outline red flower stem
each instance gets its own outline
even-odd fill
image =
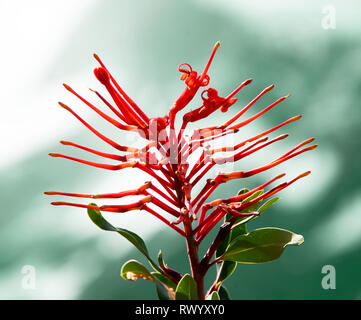
[[[249,171],[243,172],[242,177],[248,177],[259,173],[274,167],[281,163],[290,159],[304,152],[309,151],[315,149],[318,145],[316,144],[311,146],[310,146],[303,149],[297,152],[292,154],[285,157],[282,157],[262,167],[255,169]]]
[[[191,182],[192,187],[194,187],[204,176],[215,164],[214,162],[210,163],[204,168],[204,169],[196,178],[196,179]]]
[[[236,172],[218,174],[215,180],[221,181],[221,183],[224,183],[231,180],[236,179],[249,177],[259,173],[265,171],[278,165],[283,162],[288,160],[304,152],[306,152],[314,149],[318,147],[318,145],[314,144],[299,151],[294,153],[287,156],[284,155],[277,159],[261,167],[252,170],[246,171],[234,171]]]
[[[52,191],[44,192],[47,195],[59,195],[73,197],[87,198],[98,199],[103,199],[120,198],[128,196],[144,194],[146,189],[151,188],[151,183],[148,182],[140,186],[139,188],[131,190],[128,190],[116,193],[110,193],[93,195],[89,194],[85,194],[69,193]]]
[[[315,138],[312,138],[308,139],[302,142],[298,145],[285,154],[279,158],[274,161],[277,161],[288,156],[294,152],[295,151],[307,144],[312,142],[316,139]]]
[[[210,189],[204,194],[202,200],[201,198],[197,205],[195,210],[194,210],[196,214],[198,212],[201,207],[208,198],[214,191],[218,186],[221,183],[217,183],[217,182],[213,185],[212,185]]]
[[[127,204],[123,205],[104,205],[100,207],[97,206],[80,204],[67,202],[53,202],[50,204],[57,206],[63,206],[61,205],[78,207],[92,209],[100,211],[104,211],[116,213],[122,213],[134,210],[139,210],[143,208],[145,204],[145,203],[150,202],[152,197],[148,196],[134,203]]]
[[[167,181],[160,177],[151,169],[146,166],[139,166],[138,168],[145,172],[154,178],[164,187],[173,188],[173,186]]]
[[[168,160],[167,150],[164,147],[158,140],[157,143],[157,149],[164,158]],[[170,173],[171,172],[173,171],[171,170],[170,170],[168,166],[167,167]]]
[[[204,138],[199,139],[195,140],[191,140],[189,143],[192,147],[194,143],[197,146],[199,146],[206,142],[212,141],[225,136],[229,134],[233,134],[238,132],[240,130],[236,129],[229,129],[225,130],[214,130],[212,134]],[[193,152],[197,149],[193,150],[191,151]]]
[[[197,229],[199,227],[198,226],[202,225],[203,222],[206,214],[207,212],[208,211],[214,207],[209,207],[205,205],[203,207],[202,205],[201,212],[199,218],[198,224],[197,228],[196,227],[197,231],[198,234],[199,229]]]
[[[256,119],[283,101],[289,97],[289,95],[280,98],[267,107],[262,110],[253,116],[242,122],[238,124],[231,127],[230,129],[238,129],[248,124]]]
[[[106,137],[100,133],[91,126],[78,115],[69,107],[61,102],[59,102],[59,105],[68,111],[73,115],[84,125],[97,136],[104,141],[109,144],[116,149],[122,151],[136,152],[140,150],[132,147],[122,146],[118,144],[112,140]]]
[[[197,162],[194,165],[190,172],[187,176],[186,179],[187,182],[189,182],[192,177],[199,171],[200,167],[204,165],[204,163],[203,161],[205,157],[205,150],[203,150],[201,155]]]
[[[89,107],[97,113],[103,118],[118,128],[122,130],[134,131],[138,129],[137,128],[136,126],[127,126],[120,123],[116,120],[107,115],[97,108],[92,104],[81,96],[76,92],[69,86],[65,84],[62,85],[67,89],[67,90],[73,94]]]
[[[98,77],[96,71],[100,69],[95,69],[95,73],[99,81],[105,86],[112,98],[115,104],[116,104],[128,123],[131,124],[139,126],[141,128],[145,128],[147,125],[135,112],[131,107],[116,90],[115,90],[110,81],[102,81],[102,78]]]
[[[178,207],[179,205],[179,203],[173,199],[168,196],[152,184],[150,187],[150,189],[157,193],[166,200],[170,203]]]
[[[270,85],[272,86],[267,87],[246,106],[238,113],[233,118],[229,120],[223,125],[218,128],[226,128],[234,122],[240,117],[256,102],[266,93],[273,89],[274,87],[274,85]]]
[[[161,201],[146,191],[144,193],[147,195],[151,195],[152,197],[151,203],[152,203],[163,210],[172,215],[175,217],[179,217],[179,212],[174,209],[170,207],[166,204]]]
[[[68,156],[62,154],[54,153],[49,153],[50,156],[55,157],[59,157],[74,161],[85,164],[91,166],[104,169],[111,170],[119,170],[130,167],[135,167],[135,162],[127,162],[117,165],[113,165],[97,163],[80,159]]]
[[[198,224],[198,226],[196,229],[198,233],[200,227],[203,225],[203,221],[207,211],[223,203],[228,203],[241,201],[246,198],[250,196],[255,192],[264,188],[275,181],[276,180],[281,178],[285,176],[285,174],[281,174],[259,186],[243,194],[233,197],[226,199],[221,199],[215,200],[207,204],[202,206]]]
[[[234,202],[239,202],[245,199],[253,194],[258,191],[263,189],[275,181],[285,176],[284,172],[283,174],[280,174],[264,183],[255,188],[254,188],[247,192],[240,195],[224,199],[218,199],[208,203],[203,206],[202,209],[206,207],[207,209],[208,210],[221,204],[224,203],[226,204]]]
[[[259,168],[248,171],[242,171],[234,172],[227,174],[218,174],[214,180],[214,184],[210,188],[210,190],[208,186],[209,184],[208,181],[201,193],[199,193],[197,197],[192,203],[193,207],[197,200],[199,202],[195,210],[196,214],[200,208],[206,200],[217,187],[220,183],[224,183],[230,180],[248,177],[269,169],[293,157],[306,151],[312,150],[317,147],[317,145],[313,145],[291,155],[285,157],[281,157],[270,163],[266,165]],[[204,195],[204,193],[207,189],[207,191]],[[200,199],[203,195],[203,197],[200,201]]]
[[[167,180],[168,180],[171,185],[174,185],[174,181],[169,174],[169,172],[162,166],[161,165],[160,170],[163,174]]]
[[[213,154],[217,152],[221,152],[234,151],[244,146],[247,142],[251,142],[256,140],[290,123],[298,120],[303,116],[299,115],[291,118],[276,126],[253,137],[246,140],[232,147],[224,147],[215,149],[211,149],[209,152]]]
[[[99,63],[108,73],[111,80],[119,92],[124,98],[139,115],[144,121],[147,125],[149,123],[149,119],[147,116],[138,106],[124,91],[117,82],[105,66],[97,54],[94,54],[94,57]]]
[[[216,131],[215,131],[210,135],[205,138],[200,139],[192,140],[185,144],[182,150],[181,151],[182,155],[182,159],[186,159],[194,152],[200,147],[203,146],[203,143],[217,139],[229,134],[233,134],[239,131],[237,130],[230,129],[232,130],[228,130],[221,133],[215,134],[218,132]]]
[[[215,213],[217,213],[217,209],[205,219],[203,220],[206,212],[214,206],[224,203],[234,202],[243,200],[251,195],[255,192],[262,189],[276,180],[284,176],[284,174],[281,174],[272,179],[268,181],[262,185],[248,192],[238,196],[227,199],[221,200],[216,200],[208,204],[208,206],[203,206],[202,209],[201,214],[197,228],[195,229],[197,233],[197,237],[204,232],[208,233],[217,223],[214,224],[211,222],[214,217],[214,222],[218,219],[215,217]],[[239,206],[236,210],[241,210],[247,208],[253,204],[258,202],[259,200],[267,198],[286,187],[289,184],[283,183],[274,188],[253,200],[245,203]],[[301,177],[305,176],[305,174],[299,176],[296,180],[292,180],[291,183],[297,180]],[[207,229],[207,224],[209,224],[212,223],[212,227]],[[244,214],[239,214],[240,216],[244,216]]]
[[[244,81],[232,92],[226,97],[224,98],[225,100],[226,101],[234,97],[241,89],[250,84],[253,80],[253,79],[249,78],[251,79],[248,79]]]
[[[195,205],[200,199],[209,189],[210,188],[213,186],[208,180],[203,188],[193,200],[191,203],[192,205],[193,208]]]
[[[214,47],[210,57],[204,69],[202,74],[199,79],[200,82],[202,82],[204,78],[205,78],[210,66],[212,62],[216,52],[220,45],[220,42],[217,42]]]
[[[150,213],[157,218],[179,233],[181,236],[185,237],[185,235],[184,231],[170,222],[162,216],[160,215],[152,209],[145,205],[142,209]]]
[[[204,215],[201,217],[200,215],[199,223],[197,227],[193,230],[193,232],[198,238],[198,235],[202,228],[214,219],[221,210],[220,208],[217,208],[204,219]]]
[[[220,211],[215,218],[206,225],[199,231],[198,236],[196,239],[197,244],[200,244],[207,235],[219,222],[226,214],[226,212],[224,211]]]
[[[89,89],[93,92],[98,96],[109,109],[123,121],[126,121],[124,116],[109,103],[99,92],[91,89]]]
[[[266,147],[271,144],[284,139],[288,137],[288,134],[283,134],[278,137],[271,140],[255,148],[250,150],[247,152],[245,152],[248,148],[228,157],[222,157],[214,158],[215,163],[221,163],[234,162],[238,161],[255,152]],[[259,142],[252,145],[252,147],[259,143]]]
[[[204,166],[206,162],[204,161],[206,160],[202,160],[200,163],[196,163],[193,167],[191,171],[186,177],[186,181],[189,182],[190,182],[190,181]]]
[[[183,120],[182,125],[179,131],[178,136],[179,145],[178,146],[178,151],[179,149],[181,144],[184,138],[183,134],[185,130],[188,123],[189,122],[184,121]]]
[[[251,149],[260,143],[264,142],[268,140],[268,137],[263,138],[253,143],[238,153],[241,154]],[[233,147],[231,147],[223,148],[226,150],[222,150],[223,152],[227,151],[227,152],[231,151],[235,151],[237,146]],[[210,152],[213,154],[219,151],[214,152],[211,150]],[[238,146],[237,150],[239,148]],[[235,150],[232,150],[233,149]]]
[[[182,159],[187,160],[191,153],[190,152],[191,149],[189,148],[189,144],[186,142],[183,146],[181,150],[179,151],[179,155],[178,157]]]
[[[89,148],[82,146],[72,142],[66,141],[60,141],[61,144],[69,146],[72,146],[97,155],[103,157],[110,159],[126,162],[131,159],[139,156],[139,154],[138,152],[130,153],[126,155],[123,156],[119,155],[106,153],[102,152]]]
[[[158,181],[167,192],[174,200],[177,204],[178,199],[171,189],[168,188],[168,186],[163,184],[158,180],[161,178],[156,175],[153,175],[155,176],[151,176],[154,177]],[[153,185],[152,184],[152,189],[157,192],[160,193],[161,191]]]

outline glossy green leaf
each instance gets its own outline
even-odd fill
[[[222,285],[219,289],[218,292],[220,299],[221,300],[231,300],[228,290]]]
[[[264,190],[259,190],[255,192],[251,195],[242,201],[242,203],[245,203],[250,201],[256,198],[264,193]]]
[[[158,262],[160,266],[164,267],[164,260],[162,255],[162,251],[160,250],[159,249],[158,258]]]
[[[161,273],[157,272],[152,272],[151,275],[159,281],[161,282],[168,287],[171,288],[175,289],[177,285],[171,280],[168,277]]]
[[[155,281],[156,287],[156,292],[159,300],[172,300],[172,296],[170,290],[163,283],[156,279]]]
[[[238,195],[239,195],[249,192],[249,189],[245,188],[243,188],[239,190],[237,194]]]
[[[217,291],[213,291],[212,294],[209,295],[206,300],[220,300],[220,297]]]
[[[246,217],[248,218],[244,218],[241,220],[236,224],[234,226],[232,230],[231,239],[229,240],[233,241],[232,240],[240,235],[248,233],[247,232],[246,223],[251,220],[252,217]]]
[[[147,258],[154,269],[160,272],[161,271],[150,257],[146,246],[142,238],[133,232],[125,229],[115,227],[108,222],[101,214],[100,211],[92,209],[87,209],[88,215],[93,222],[100,228],[106,231],[116,232],[121,235],[134,245],[143,255]],[[96,204],[92,203],[90,205],[96,206]]]
[[[178,284],[176,288],[175,299],[178,300],[198,300],[197,287],[197,285],[194,279],[189,274],[185,274]]]
[[[242,210],[241,211],[241,212],[250,213],[256,211],[258,207],[262,204],[263,200],[259,200],[259,201],[246,208]],[[260,190],[253,193],[253,194],[244,200],[243,199],[242,203],[246,203],[260,196],[264,193],[264,190]]]
[[[154,281],[154,279],[150,272],[149,272],[145,266],[136,260],[130,260],[125,263],[122,266],[120,275],[126,280],[129,280],[134,281],[140,278],[140,279],[144,279]]]
[[[275,203],[281,198],[278,197],[274,198],[273,198],[264,203],[257,211],[258,211],[260,215],[261,214]]]
[[[218,257],[222,255],[225,251],[229,244],[231,237],[232,231],[230,231],[218,247],[216,251],[216,257]]]
[[[281,255],[285,247],[289,245],[299,245],[303,243],[303,236],[283,229],[275,228],[261,228],[263,229],[258,229],[251,232],[237,237],[231,241],[226,251],[222,257],[222,260],[229,261],[233,261],[243,263],[264,263],[278,259]]]
[[[237,264],[237,262],[231,261],[223,261],[220,267],[219,275],[218,280],[219,282],[223,282],[224,281],[233,273],[236,268]]]

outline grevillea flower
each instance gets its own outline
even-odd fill
[[[170,108],[169,114],[155,118],[149,118],[142,110],[123,90],[97,55],[93,55],[100,65],[93,73],[109,94],[108,99],[97,91],[93,91],[113,115],[107,114],[81,96],[69,86],[64,84],[66,89],[103,118],[119,129],[139,136],[144,142],[144,146],[140,148],[122,145],[102,134],[77,114],[73,109],[61,102],[58,104],[69,112],[99,138],[115,149],[116,153],[107,153],[67,141],[60,141],[64,145],[71,146],[106,159],[116,160],[118,164],[107,164],[80,159],[57,153],[49,153],[53,157],[60,157],[98,168],[109,170],[121,170],[127,168],[139,169],[149,175],[150,180],[135,189],[103,194],[84,194],[50,191],[45,194],[78,198],[101,199],[114,199],[137,196],[137,200],[131,200],[126,204],[110,205],[104,204],[100,206],[73,202],[51,202],[55,206],[64,205],[116,213],[120,213],[137,210],[144,210],[166,224],[187,239],[188,251],[198,250],[198,246],[209,232],[227,215],[230,219],[227,228],[228,232],[239,219],[258,216],[259,212],[246,210],[255,204],[272,196],[311,172],[305,172],[290,180],[269,188],[271,184],[284,177],[284,172],[257,187],[235,196],[209,201],[212,194],[217,188],[231,180],[247,178],[272,168],[292,158],[317,147],[316,143],[307,147],[314,139],[312,138],[302,142],[283,155],[251,170],[228,172],[220,172],[214,177],[208,177],[210,169],[229,162],[234,163],[276,142],[288,138],[286,133],[269,140],[268,135],[301,118],[301,115],[293,117],[265,131],[234,144],[216,148],[211,146],[213,142],[226,136],[233,135],[235,140],[238,131],[289,97],[281,97],[265,108],[244,120],[239,120],[262,96],[273,89],[274,85],[265,88],[251,101],[225,123],[217,123],[209,127],[191,129],[187,127],[218,112],[226,112],[231,108],[236,110],[236,94],[251,83],[253,79],[247,79],[225,97],[220,96],[217,90],[211,87],[201,92],[202,104],[183,114],[180,128],[176,129],[176,118],[191,102],[200,89],[209,85],[210,79],[208,72],[219,45],[218,41],[203,71],[199,74],[187,63],[181,64],[178,69],[185,84],[185,89]],[[220,241],[215,239],[202,261],[203,265],[209,263]],[[201,265],[197,256],[189,252],[193,276],[200,287],[195,270]],[[170,268],[162,266],[164,272],[175,282],[179,281]],[[266,188],[270,189],[248,201],[244,201],[257,192]],[[204,292],[198,288],[200,296]]]

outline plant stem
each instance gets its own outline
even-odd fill
[[[199,300],[205,300],[204,287],[204,278],[207,268],[204,268],[202,264],[200,263],[198,253],[198,245],[194,238],[194,234],[191,223],[188,213],[187,212],[183,219],[184,228],[187,250],[192,276],[195,281],[197,285],[197,291]],[[175,183],[175,188],[177,195],[180,208],[185,207],[184,202],[184,195],[182,185],[176,173],[174,177]],[[174,171],[177,172],[177,167],[173,167]]]
[[[204,282],[205,270],[201,265],[199,261],[198,254],[198,248],[192,235],[186,236],[187,251],[190,263],[191,270],[193,279],[194,279],[197,284],[197,288],[198,296],[200,300],[204,300],[205,299],[204,290]]]

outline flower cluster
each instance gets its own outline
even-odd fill
[[[56,195],[79,198],[100,199],[116,199],[127,197],[138,196],[136,201],[130,201],[126,204],[106,205],[85,204],[69,202],[51,202],[55,206],[63,205],[84,208],[91,210],[119,213],[137,210],[144,210],[163,222],[186,239],[192,274],[198,286],[198,298],[204,298],[203,285],[203,278],[209,267],[221,259],[226,260],[224,256],[211,262],[212,257],[222,242],[240,220],[245,222],[258,216],[259,212],[253,209],[255,205],[279,192],[310,173],[310,171],[302,173],[293,179],[270,188],[271,184],[285,176],[280,174],[258,186],[232,197],[208,201],[217,187],[231,180],[246,178],[270,169],[302,153],[316,148],[317,144],[309,145],[314,138],[302,142],[281,156],[259,167],[246,171],[220,172],[214,177],[208,177],[211,169],[225,163],[234,163],[276,142],[288,138],[286,133],[271,139],[267,138],[269,134],[301,118],[301,115],[293,117],[267,130],[233,145],[218,147],[213,146],[213,142],[226,136],[235,139],[238,131],[289,97],[281,97],[265,108],[244,120],[239,120],[259,99],[274,88],[274,85],[267,87],[225,123],[207,127],[200,127],[190,130],[187,126],[206,118],[218,111],[226,113],[237,101],[236,94],[251,83],[253,79],[247,79],[225,97],[220,96],[215,88],[204,89],[201,94],[202,104],[183,114],[178,130],[176,126],[176,116],[189,105],[201,87],[208,87],[210,80],[208,72],[219,45],[218,41],[203,71],[199,74],[187,63],[181,64],[178,69],[185,84],[185,89],[174,103],[167,115],[150,119],[119,85],[98,56],[94,56],[101,66],[94,70],[95,76],[105,88],[108,94],[107,98],[97,91],[91,90],[112,113],[112,117],[81,96],[69,86],[64,84],[66,89],[99,115],[120,130],[136,134],[144,143],[142,148],[122,145],[99,132],[68,106],[59,101],[59,105],[68,111],[95,135],[115,149],[117,153],[107,153],[67,141],[61,141],[62,145],[71,146],[107,159],[116,160],[117,164],[107,164],[89,161],[57,153],[49,153],[53,157],[60,157],[91,166],[108,170],[119,170],[127,168],[135,168],[149,174],[150,180],[135,189],[97,195],[49,191],[46,195]],[[198,260],[198,245],[224,217],[226,222],[223,226],[202,260]],[[160,265],[162,272],[176,284],[182,276],[166,266]],[[143,279],[153,276],[142,274]],[[281,245],[293,244],[291,240]],[[213,286],[211,291],[220,287]]]
[[[115,198],[137,195],[144,195],[140,200],[124,205],[111,205],[95,206],[66,202],[53,202],[52,205],[66,205],[119,213],[134,210],[145,210],[165,223],[183,236],[195,234],[197,243],[201,241],[222,218],[227,213],[235,217],[239,217],[258,214],[255,212],[244,214],[242,210],[261,200],[268,198],[309,173],[305,172],[292,180],[278,185],[250,202],[242,203],[243,200],[255,192],[264,188],[286,174],[281,174],[244,194],[226,199],[221,199],[205,203],[218,186],[231,180],[249,177],[274,167],[283,162],[304,152],[314,149],[318,145],[304,146],[315,140],[312,138],[304,141],[285,154],[261,167],[252,170],[220,173],[214,178],[207,179],[201,191],[195,197],[191,192],[213,166],[228,162],[235,162],[267,146],[288,136],[283,134],[268,141],[267,135],[284,126],[301,118],[301,115],[293,117],[270,129],[235,145],[211,149],[209,143],[226,135],[236,134],[238,130],[256,119],[286,99],[288,96],[281,97],[270,105],[247,119],[236,123],[239,118],[265,94],[274,88],[274,85],[267,87],[227,122],[215,126],[195,129],[190,137],[186,135],[187,124],[196,122],[209,116],[218,110],[225,113],[238,99],[233,97],[243,88],[251,83],[252,79],[246,80],[226,97],[220,97],[216,89],[209,88],[201,93],[202,105],[184,114],[181,128],[177,134],[175,127],[175,120],[178,113],[190,103],[200,88],[208,86],[210,79],[207,73],[220,42],[215,45],[206,67],[200,75],[187,63],[181,64],[178,69],[182,74],[180,79],[185,82],[186,88],[175,102],[166,116],[157,118],[149,118],[142,110],[124,91],[110,73],[98,56],[94,56],[101,66],[93,71],[95,76],[111,96],[112,102],[107,101],[98,91],[93,91],[114,114],[116,118],[109,116],[77,93],[69,86],[64,84],[65,88],[98,114],[120,130],[134,132],[147,142],[141,150],[131,146],[123,146],[103,135],[84,120],[72,109],[60,101],[59,105],[68,111],[97,136],[123,154],[112,154],[99,151],[72,142],[60,141],[64,145],[72,146],[102,157],[118,161],[119,164],[112,165],[92,162],[56,153],[49,153],[53,157],[61,157],[95,167],[111,170],[119,170],[130,167],[139,169],[147,173],[154,181],[145,183],[135,190],[129,190],[116,193],[94,195],[59,192],[45,192],[49,195],[60,195],[72,197],[100,199]],[[182,230],[176,225],[185,220],[198,220],[198,225],[193,230],[188,222]],[[197,149],[201,150],[200,156],[191,168],[188,159]],[[165,216],[164,212],[178,219],[172,220]],[[222,156],[215,156],[221,152]],[[207,216],[209,210],[213,211]]]

